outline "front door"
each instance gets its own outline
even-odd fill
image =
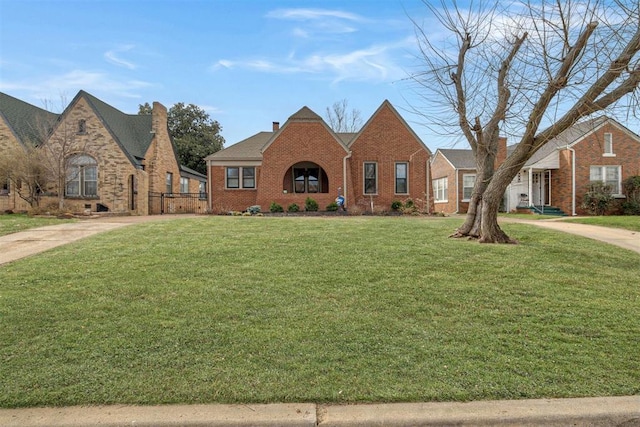
[[[536,206],[550,206],[550,176],[551,170],[546,171],[538,172],[534,172],[532,175],[532,190],[533,196],[530,202],[531,203]]]

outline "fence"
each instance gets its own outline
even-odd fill
[[[149,215],[166,214],[206,213],[207,209],[207,193],[149,193]]]

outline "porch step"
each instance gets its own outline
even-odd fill
[[[532,213],[548,216],[567,216],[567,214],[560,209],[560,208],[552,206],[532,206],[528,208],[532,211]]]

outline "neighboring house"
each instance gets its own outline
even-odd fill
[[[435,211],[450,214],[467,212],[476,178],[476,161],[471,149],[438,149],[431,160],[431,173],[433,188],[434,207]],[[506,158],[506,138],[501,137],[499,141],[499,148],[496,160],[496,166]]]
[[[366,211],[389,211],[393,201],[413,200],[420,209],[431,211],[429,168],[430,151],[388,101],[384,101],[358,133],[335,133],[321,117],[305,106],[294,114],[281,127],[275,121],[271,132],[261,132],[207,157],[210,209],[214,212],[242,211],[253,205],[259,205],[266,212],[274,201],[285,209],[294,202],[303,210],[306,197],[314,198],[322,211],[340,194],[345,197],[347,209]]]
[[[622,182],[629,177],[640,174],[640,137],[618,122],[604,115],[575,124],[539,149],[526,163],[513,181],[508,190],[508,209],[512,210],[523,207],[530,207],[539,212],[555,207],[568,215],[580,215],[588,213],[581,207],[584,195],[588,190],[592,182],[603,182],[611,186],[615,198],[623,199]]]
[[[551,213],[571,215],[580,215],[588,213],[582,208],[583,195],[589,190],[591,182],[604,182],[613,188],[614,198],[623,199],[622,183],[626,178],[640,174],[640,137],[613,119],[603,116],[579,122],[544,145],[528,160],[509,186],[505,194],[504,211],[525,210],[540,213]],[[471,150],[440,149],[436,151],[431,164],[435,211],[449,213],[466,213],[471,192],[475,179],[475,160]],[[516,146],[506,147],[506,139],[500,149],[511,152]],[[497,164],[503,160],[499,152]]]
[[[151,115],[130,115],[122,112],[84,91],[80,91],[59,116],[0,92],[0,150],[18,146],[34,145],[47,154],[48,158],[64,158],[65,171],[62,185],[54,183],[44,190],[40,205],[47,206],[57,203],[59,193],[64,192],[64,208],[73,212],[104,211],[126,214],[147,214],[162,213],[163,207],[154,203],[152,195],[177,194],[188,188],[189,192],[200,193],[206,185],[206,176],[179,166],[174,146],[168,132],[166,107],[154,101]],[[26,210],[29,206],[17,196],[16,191],[9,186],[0,196],[0,209]],[[207,204],[201,203],[198,209],[204,212]]]

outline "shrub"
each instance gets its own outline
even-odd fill
[[[326,211],[337,211],[338,209],[339,208],[337,203],[335,202],[330,202],[326,207]]]
[[[584,194],[582,207],[592,215],[604,215],[612,205],[614,201],[611,191],[611,187],[601,182],[591,183],[589,190]]]
[[[282,212],[284,211],[283,207],[279,204],[275,202],[272,202],[270,206],[270,212],[275,213]]]
[[[403,203],[400,201],[396,201],[398,200],[391,202],[391,208],[393,211],[397,211],[401,209],[403,207]]]
[[[640,215],[640,175],[632,176],[624,180],[622,184],[627,200],[622,204],[622,208],[623,214],[628,215]]]
[[[621,206],[623,215],[640,215],[640,202],[638,201],[627,201],[621,204],[623,205]]]
[[[296,203],[291,203],[287,208],[287,212],[293,213],[298,212],[299,212],[300,208],[299,207]]]
[[[247,208],[247,212],[251,215],[254,215],[261,212],[261,207],[258,205],[254,205]]]
[[[313,198],[309,197],[307,197],[305,201],[305,211],[311,212],[315,212],[318,211],[318,203]]]

